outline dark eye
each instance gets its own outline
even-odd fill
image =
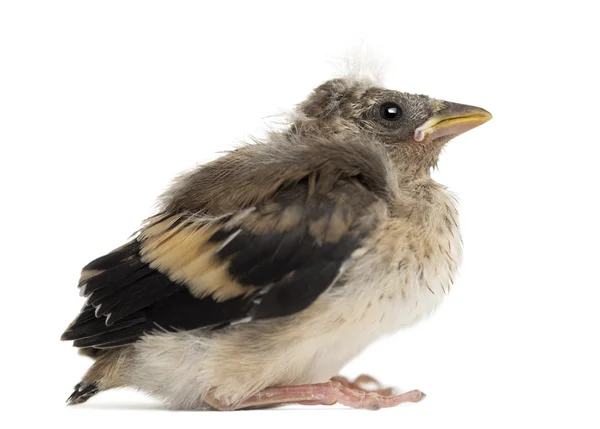
[[[395,121],[399,120],[402,116],[402,110],[400,106],[396,103],[392,102],[386,102],[381,105],[380,110],[380,114],[381,118],[390,121]]]

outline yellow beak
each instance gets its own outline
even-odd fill
[[[414,131],[414,140],[420,142],[426,139],[435,139],[446,136],[456,136],[476,127],[492,119],[492,115],[487,111],[481,108],[462,104],[448,102],[444,102],[444,107],[422,125]]]

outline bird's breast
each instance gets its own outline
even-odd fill
[[[404,219],[391,219],[382,229],[372,242],[369,249],[348,273],[346,289],[349,310],[360,317],[362,325],[371,325],[380,332],[392,332],[416,322],[434,311],[451,289],[461,260],[462,244],[455,210],[436,212],[436,217],[430,216],[426,223],[410,224]]]
[[[401,229],[388,228],[387,232],[347,272],[339,286],[333,288],[302,316],[302,325],[310,334],[310,341],[296,342],[290,349],[297,347],[294,356],[311,356],[309,360],[313,364],[302,373],[307,377],[301,380],[315,382],[325,380],[341,368],[352,358],[376,339],[415,323],[433,312],[450,290],[460,259],[460,238],[457,230],[434,237],[412,237]]]

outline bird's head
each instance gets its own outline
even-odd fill
[[[329,133],[339,136],[346,134],[363,134],[366,138],[383,143],[393,159],[404,167],[428,172],[437,162],[440,151],[445,144],[454,137],[484,123],[492,118],[490,113],[481,108],[434,99],[423,95],[415,95],[382,88],[368,80],[338,78],[328,81],[316,88],[308,98],[297,107],[298,114],[292,128],[297,132],[313,133],[321,135]]]

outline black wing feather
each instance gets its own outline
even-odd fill
[[[347,184],[338,188],[337,193],[312,197],[305,183],[278,195],[262,213],[259,205],[253,214],[234,225],[235,216],[222,217],[218,228],[205,241],[218,249],[213,255],[217,264],[227,265],[227,273],[240,290],[249,292],[218,300],[209,294],[193,293],[190,285],[180,278],[175,282],[171,275],[155,265],[151,268],[142,255],[143,237],[139,236],[124,246],[88,264],[85,268],[80,286],[88,301],[78,316],[64,333],[62,339],[74,341],[74,346],[101,348],[116,347],[131,343],[152,330],[188,330],[200,328],[220,328],[240,319],[260,319],[285,316],[305,309],[336,281],[348,261],[376,222],[365,218],[371,215],[370,207],[382,202],[363,187]],[[189,227],[196,232],[195,219],[181,215],[182,221],[165,215],[157,218],[159,246],[161,242],[168,242],[165,248],[172,249],[173,245],[169,237]],[[287,219],[286,228],[278,228],[276,221],[270,230],[266,226],[284,212],[292,204],[296,204],[301,215],[296,223]],[[337,217],[339,234],[327,235],[335,213]],[[170,223],[163,232],[160,222],[165,219]],[[345,206],[350,199],[354,203],[351,209]],[[346,217],[353,221],[345,223],[339,220]]]

